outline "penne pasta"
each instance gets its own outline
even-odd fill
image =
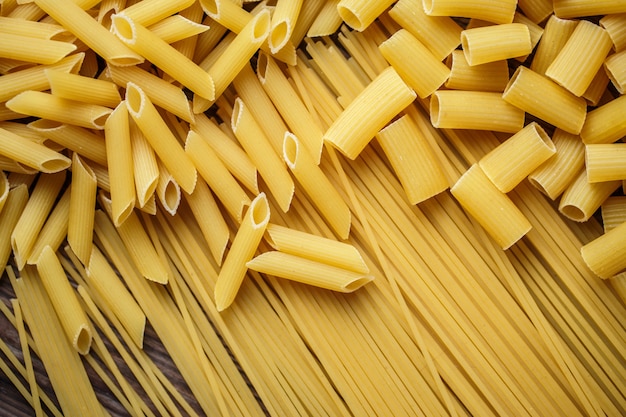
[[[0,14],[0,32],[7,33],[34,38],[51,40],[65,42],[73,42],[76,38],[60,25],[54,24],[6,17]]]
[[[626,269],[626,223],[623,223],[610,231],[598,237],[581,248],[581,256],[589,268],[598,276],[603,279],[611,278]]]
[[[285,132],[283,151],[283,158],[292,173],[321,215],[331,227],[338,237],[345,240],[349,237],[351,222],[351,215],[349,207],[322,171],[315,163],[313,159],[295,135],[290,132]]]
[[[447,64],[450,68],[450,72],[449,76],[445,82],[445,87],[449,89],[475,91],[482,91],[503,92],[509,80],[508,64],[506,60],[496,61],[479,65],[470,66],[462,50],[454,50],[447,60]]]
[[[135,186],[133,166],[133,155],[131,145],[129,121],[127,106],[123,101],[115,110],[105,125],[106,146],[110,187],[112,217],[114,224],[118,227],[126,220],[133,210],[135,205]],[[89,258],[81,259],[85,264]]]
[[[587,172],[587,178],[590,183],[606,182],[617,180],[626,180],[626,144],[620,143],[613,143],[609,144],[589,144],[585,146],[585,164]]]
[[[611,196],[605,200],[601,206],[601,214],[604,232],[604,234],[625,222],[626,222],[626,196]]]
[[[246,263],[252,259],[257,249],[269,222],[270,212],[268,201],[264,193],[260,193],[252,202],[245,215],[232,242],[216,281],[214,295],[217,311],[223,311],[232,304],[242,283],[247,271]]]
[[[43,64],[54,64],[72,52],[76,50],[76,46],[71,43],[13,34],[0,31],[0,58],[5,58],[27,62]]]
[[[141,1],[135,3],[123,9],[119,14],[125,16],[126,16],[137,24],[145,26],[151,25],[177,13],[191,6],[194,2],[194,0],[152,0],[147,2]]]
[[[359,31],[363,31],[379,16],[390,6],[394,3],[392,0],[376,0],[372,1],[364,0],[340,0],[337,6],[338,12],[344,22],[352,28]]]
[[[247,267],[255,271],[330,290],[345,293],[350,293],[357,290],[374,279],[373,276],[342,269],[297,256],[277,251],[270,251],[259,255],[246,264]]]
[[[132,174],[134,180],[136,200],[137,205],[141,208],[145,207],[153,196],[157,185],[159,174],[159,170],[155,153],[137,125],[134,121],[129,123],[130,143],[130,147],[132,154]],[[126,189],[125,193],[129,199],[131,192]],[[121,160],[129,158],[125,156]],[[124,170],[128,170],[128,166]]]
[[[403,81],[393,67],[389,67],[381,73],[350,103],[328,129],[324,135],[324,139],[337,148],[350,159],[355,159],[379,130],[412,102],[416,96],[415,92]]]
[[[50,247],[45,247],[37,263],[37,270],[41,278],[42,282],[62,325],[68,339],[75,350],[82,355],[88,354],[91,346],[92,336],[92,330],[86,315],[78,300],[73,288],[70,283],[56,254]]]
[[[68,244],[74,253],[83,264],[88,264],[92,249],[93,243],[94,212],[96,200],[97,183],[95,175],[89,166],[74,152],[72,160],[72,178],[68,224],[67,235]]]
[[[215,88],[212,78],[196,64],[150,31],[142,25],[135,22],[128,16],[121,14],[112,16],[112,30],[123,43],[148,60],[195,93],[208,100],[215,100]]]
[[[237,98],[233,107],[233,112],[231,122],[232,129],[239,142],[250,158],[268,187],[272,195],[276,200],[283,211],[287,212],[291,203],[295,187],[293,181],[289,175],[284,163],[275,152],[256,121],[247,107],[241,99]]]
[[[611,14],[622,13],[626,12],[626,5],[622,2],[618,0],[554,0],[554,10],[556,15],[561,18],[571,18],[589,16]]]
[[[589,112],[582,129],[580,133],[583,143],[587,144],[612,143],[626,135],[626,120],[622,117],[626,111],[626,97],[621,96]]]
[[[484,0],[462,0],[458,1],[446,0],[424,0],[423,4],[425,12],[431,16],[456,16],[474,18],[500,24],[511,24],[516,7],[516,1],[510,0],[506,0],[495,3]]]
[[[60,98],[47,93],[35,91],[26,91],[17,95],[6,103],[8,108],[16,112],[28,115],[83,127],[100,130],[104,128],[104,124],[112,110],[106,107],[92,104],[82,103],[77,101]]]
[[[70,207],[71,187],[68,187],[54,207],[45,222],[39,233],[28,258],[27,265],[36,265],[45,247],[49,247],[56,252],[67,237]]]
[[[23,268],[30,255],[38,235],[47,217],[51,210],[65,180],[66,174],[62,171],[54,174],[40,174],[34,189],[11,235],[11,245],[17,266],[20,271]]]
[[[530,69],[544,76],[547,69],[559,53],[575,29],[579,21],[573,20],[561,19],[552,14],[546,23],[542,38],[538,45],[531,63]]]
[[[424,45],[409,32],[402,28],[379,46],[380,51],[387,61],[391,64],[406,83],[417,93],[420,98],[426,98],[439,88],[448,78],[450,74],[450,69],[436,58]],[[420,65],[414,65],[413,62],[418,62]]]
[[[479,164],[482,170],[497,188],[504,193],[511,191],[533,171],[555,154],[556,148],[542,127],[535,122],[532,122],[506,140],[480,159]]]
[[[122,101],[117,87],[113,82],[101,80],[68,73],[54,70],[46,70],[45,73],[49,81],[51,93],[55,96],[66,99],[114,108]]]
[[[626,13],[622,13],[618,14],[610,14],[605,16],[600,19],[599,23],[608,33],[613,43],[614,49],[616,52],[620,52],[626,49]]]
[[[466,211],[470,215],[480,224],[502,249],[508,249],[532,229],[530,222],[506,194],[501,192],[489,179],[478,165],[474,163],[450,189],[452,194]]]
[[[179,14],[177,14],[166,18],[158,22],[147,27],[150,31],[167,43],[170,44],[201,34],[209,30],[209,26],[198,23],[188,19]]]
[[[10,189],[2,211],[0,213],[0,265],[6,267],[10,257],[12,249],[11,240],[11,236],[27,203],[28,199],[28,187],[24,184],[20,184]]]
[[[575,178],[580,170],[584,165],[584,145],[578,135],[574,135],[556,128],[552,138],[552,141],[556,149],[555,155],[536,169],[528,176],[529,182],[554,201],[560,195]]]
[[[587,89],[607,56],[612,46],[611,40],[607,32],[599,26],[588,21],[581,20],[561,50],[546,70],[545,75],[577,96],[581,96]]]
[[[626,91],[626,52],[622,51],[608,57],[604,63],[605,68],[610,80],[620,94],[624,94]]]
[[[165,166],[157,159],[158,164],[159,174],[155,193],[166,212],[171,215],[175,215],[181,200],[181,193],[180,188]]]
[[[524,111],[505,101],[500,93],[494,92],[447,90],[435,91],[430,100],[430,113],[431,123],[438,128],[487,130],[514,133],[520,130],[524,123]]]
[[[281,0],[276,3],[272,16],[268,41],[271,53],[274,54],[281,50],[288,42],[297,23],[301,8],[302,8],[303,0]]]
[[[380,131],[376,134],[377,139],[401,183],[410,204],[417,204],[444,191],[449,187],[449,183],[431,146],[414,122],[408,115],[404,115]]]
[[[19,163],[45,173],[55,173],[67,169],[71,163],[70,159],[62,154],[51,149],[41,144],[37,143],[20,136],[0,127],[0,154]]]
[[[194,166],[178,141],[167,125],[163,120],[143,89],[133,83],[129,82],[126,89],[126,103],[129,113],[152,147],[161,160],[176,180],[179,185],[188,193],[192,192],[195,186],[196,176],[196,170]]]
[[[6,173],[3,172],[0,176],[0,212],[1,212],[5,204],[9,194],[10,188],[10,184],[8,179]]]
[[[185,152],[196,167],[201,176],[206,182],[216,195],[232,218],[240,223],[245,207],[250,204],[250,199],[218,157],[205,139],[193,130],[188,133],[185,145]]]
[[[511,58],[529,55],[532,49],[529,27],[521,23],[510,23],[467,29],[461,33],[461,42],[464,54],[469,65],[478,65]]]
[[[588,177],[586,169],[582,169],[574,180],[564,192],[561,198],[558,209],[560,213],[571,220],[578,222],[582,222],[586,221],[599,209],[601,205],[617,188],[621,186],[621,181],[612,181],[597,183],[590,183]]]
[[[337,6],[340,0],[329,0],[324,2],[315,19],[312,23],[306,35],[310,37],[328,36],[336,32],[340,27],[343,22],[343,20],[338,11]]]
[[[73,2],[67,2],[63,0],[36,0],[35,4],[62,26],[72,33],[104,59],[107,62],[113,65],[124,66],[129,66],[139,64],[143,62],[143,58],[134,52],[126,46],[108,30],[102,26],[96,21],[86,12]]]
[[[586,118],[586,103],[584,99],[575,96],[564,88],[558,85],[547,78],[521,65],[514,73],[503,93],[502,97],[506,102],[539,118],[569,133],[576,134],[580,133]]]

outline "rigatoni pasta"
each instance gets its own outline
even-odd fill
[[[626,222],[615,228],[585,245],[581,249],[581,255],[586,264],[595,274],[604,279],[611,278],[626,269]]]
[[[484,20],[499,24],[511,24],[516,8],[517,2],[513,0],[506,0],[495,3],[487,0],[462,0],[458,1],[452,0],[424,0],[424,9],[427,14],[431,16],[459,16]]]
[[[616,52],[620,52],[626,49],[626,13],[621,13],[619,14],[610,14],[605,16],[600,19],[599,23],[608,33],[613,43]]]
[[[588,177],[586,169],[582,169],[574,180],[564,192],[559,203],[559,212],[571,220],[578,222],[583,222],[588,220],[601,205],[617,188],[621,186],[621,181],[611,181],[596,183],[590,183]]]
[[[623,50],[621,52],[611,55],[605,60],[604,65],[607,73],[611,81],[617,90],[623,95],[626,90],[626,54]]]
[[[530,69],[544,76],[546,70],[554,60],[568,40],[578,24],[578,21],[573,20],[561,19],[552,14],[545,25],[544,32],[536,50],[530,65]]]
[[[461,42],[466,59],[470,65],[478,65],[510,58],[529,55],[532,50],[529,28],[525,25],[520,23],[510,23],[490,26],[480,27],[464,30],[461,34]]]
[[[610,144],[589,144],[585,146],[585,164],[587,172],[587,178],[590,183],[602,182],[618,180],[626,180],[626,144],[620,143],[614,143]]]
[[[509,79],[508,65],[506,60],[498,61],[477,65],[470,66],[462,50],[455,50],[449,56],[446,62],[450,69],[449,77],[445,82],[445,87],[449,89],[476,91],[504,91]]]
[[[626,121],[623,117],[626,111],[626,96],[620,96],[589,112],[580,133],[582,140],[585,144],[612,143],[626,135]]]

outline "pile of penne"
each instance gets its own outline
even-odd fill
[[[9,331],[0,336],[0,383],[11,382],[37,416],[162,415],[344,415],[617,416],[626,414],[626,143],[626,0],[0,0],[0,263],[6,268],[0,283],[2,322]]]

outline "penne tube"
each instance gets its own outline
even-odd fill
[[[626,221],[626,196],[611,196],[605,200],[601,206],[601,214],[604,231],[606,233],[620,225]]]
[[[343,20],[338,11],[337,6],[340,0],[329,0],[324,2],[315,19],[312,23],[306,35],[308,37],[328,36],[335,33],[340,27],[343,22]]]
[[[417,204],[444,191],[449,187],[449,183],[431,146],[414,122],[408,115],[404,115],[377,133],[377,139],[402,185],[410,204]]]
[[[136,205],[142,208],[147,204],[154,195],[156,189],[159,176],[159,170],[155,153],[137,125],[133,122],[129,122],[130,143],[130,147],[132,154],[132,174],[134,179],[136,198]],[[126,190],[125,194],[130,198],[130,191]],[[126,155],[123,159],[127,159]],[[128,170],[127,166],[124,170]],[[127,173],[126,175],[132,175]]]
[[[323,143],[323,133],[299,97],[297,93],[291,85],[273,58],[264,53],[260,53],[257,62],[257,74],[261,84],[265,91],[291,131],[303,142],[317,163],[320,161]],[[263,124],[263,118],[259,121]]]
[[[622,13],[626,12],[626,4],[619,0],[554,0],[554,10],[556,15],[561,18],[570,18],[590,16],[612,14]]]
[[[270,223],[267,227],[266,239],[271,246],[278,251],[332,266],[362,274],[368,274],[369,270],[357,248],[350,244],[279,225]]]
[[[480,224],[502,249],[508,249],[532,229],[529,221],[505,193],[501,192],[487,177],[478,164],[473,164],[450,189],[452,194],[466,211],[470,215]]]
[[[614,49],[616,52],[620,52],[626,49],[626,13],[622,13],[618,14],[610,14],[605,16],[600,19],[599,23],[608,33],[613,43]]]
[[[49,81],[51,93],[55,96],[66,99],[108,107],[114,108],[122,101],[117,87],[113,82],[96,79],[54,70],[46,70],[45,73]]]
[[[206,182],[200,177],[193,193],[185,195],[186,200],[201,231],[209,247],[211,253],[218,266],[222,264],[224,253],[229,240],[230,234],[228,226],[224,219],[222,214]]]
[[[150,61],[155,65],[195,93],[208,100],[215,100],[215,91],[213,81],[210,75],[208,74],[192,61],[143,26],[135,22],[127,16],[120,14],[112,16],[112,30],[123,43],[127,45],[136,52]]]
[[[270,251],[259,255],[246,264],[248,268],[258,272],[334,291],[345,293],[350,293],[357,290],[374,279],[373,276],[346,270],[314,261],[309,259],[277,251]]]
[[[53,251],[57,251],[66,239],[68,230],[70,207],[71,187],[68,187],[63,194],[52,210],[41,229],[33,246],[27,261],[27,265],[36,265],[43,251],[46,247],[50,247]]]
[[[26,91],[19,94],[6,103],[8,108],[19,113],[69,124],[93,129],[102,130],[107,119],[112,110],[106,107],[92,104],[82,103],[77,101],[60,98],[47,93],[35,91]]]
[[[529,54],[532,50],[530,34],[528,27],[521,23],[511,23],[466,29],[461,34],[461,42],[464,54],[469,65],[478,65],[510,58],[525,56]]]
[[[7,177],[6,173],[2,172],[0,175],[0,212],[1,212],[5,204],[9,194],[10,188],[10,184]]]
[[[549,16],[553,14],[553,7],[552,0],[518,0],[518,6],[527,17],[533,22],[538,24],[545,21]]]
[[[252,259],[265,232],[270,218],[270,209],[265,193],[260,193],[252,202],[245,215],[236,233],[218,276],[215,286],[214,294],[217,311],[222,311],[229,307],[234,300],[246,274],[247,270],[246,263]]]
[[[588,21],[581,20],[561,50],[546,70],[545,75],[577,96],[581,96],[586,91],[608,54],[612,46],[611,40],[607,32],[599,26]]]
[[[272,54],[274,54],[281,50],[287,43],[291,37],[293,31],[298,19],[303,2],[303,0],[278,0],[271,19],[270,32],[268,38],[268,43]]]
[[[232,218],[240,223],[245,207],[250,204],[250,199],[218,157],[205,139],[193,130],[190,130],[187,136],[185,147],[185,152],[196,167],[201,176],[206,182],[216,195]]]
[[[9,260],[12,251],[11,238],[12,233],[19,220],[20,216],[26,205],[28,200],[28,187],[24,184],[20,184],[10,189],[2,211],[0,213],[0,265],[6,266]]]
[[[89,166],[74,152],[72,160],[72,177],[69,212],[67,236],[68,243],[73,252],[84,265],[88,264],[92,249],[93,243],[94,213],[96,200],[97,182],[95,175]]]
[[[297,20],[296,20],[289,40],[285,46],[287,47],[292,46],[301,45],[315,19],[317,18],[325,4],[325,2],[313,2],[303,1],[298,16]],[[282,50],[275,54],[276,55],[280,54]],[[337,3],[334,0],[330,1]]]
[[[355,159],[375,135],[382,128],[415,99],[416,93],[407,85],[393,68],[389,67],[379,74],[344,110],[327,130],[323,139],[336,147],[350,159]]]
[[[44,287],[57,314],[67,337],[74,349],[82,355],[87,355],[91,347],[92,337],[92,331],[85,312],[80,304],[76,295],[56,254],[50,247],[45,247],[37,264],[37,269]]]
[[[563,193],[558,208],[560,213],[571,220],[578,222],[585,222],[599,209],[601,205],[617,188],[621,186],[622,182],[618,180],[598,183],[589,183],[586,169],[582,169],[578,174],[576,178]]]
[[[76,50],[76,45],[68,42],[63,42],[13,34],[0,31],[0,58],[7,58],[27,62],[43,64],[54,64],[72,52]]]
[[[111,216],[116,227],[120,226],[128,217],[133,210],[135,205],[135,185],[133,167],[133,163],[130,137],[129,118],[126,103],[122,102],[115,110],[105,125],[106,148],[107,154],[110,188],[112,212]],[[88,261],[87,257],[84,262]]]
[[[501,96],[506,102],[541,119],[569,133],[579,134],[585,121],[587,107],[584,99],[575,96],[564,88],[545,77],[521,65],[514,73]]]
[[[341,239],[348,239],[351,223],[351,215],[349,207],[323,172],[314,161],[306,149],[301,144],[297,137],[290,132],[285,132],[283,150],[283,158],[292,173],[321,215]]]
[[[480,159],[479,164],[482,170],[497,188],[504,193],[508,193],[520,183],[533,171],[555,154],[556,148],[542,127],[535,122],[532,122],[506,140]]]
[[[623,223],[610,231],[598,237],[585,245],[581,249],[581,256],[591,271],[601,278],[606,279],[611,278],[626,269],[626,223]]]
[[[192,192],[195,185],[196,177],[196,170],[193,164],[176,138],[162,118],[141,87],[129,82],[126,89],[126,104],[130,114],[137,125],[144,135],[158,156],[176,180],[179,185],[188,193]]]
[[[268,10],[263,10],[249,21],[249,22],[233,40],[224,51],[210,67],[208,73],[214,81],[215,87],[215,98],[220,97],[236,76],[258,50],[261,45],[267,38],[269,34],[270,24],[270,14]],[[207,110],[213,101],[205,100],[197,100],[194,96],[194,102],[193,109],[194,113],[201,113]]]
[[[626,135],[626,121],[623,116],[626,114],[626,96],[621,96],[589,112],[580,134],[584,144],[613,143]]]
[[[227,31],[227,28],[217,22],[207,15],[202,22],[202,24],[211,27],[208,31],[202,33],[197,36],[196,47],[193,58],[193,62],[201,62],[215,47],[223,38]]]
[[[575,178],[580,170],[584,165],[584,145],[578,135],[574,135],[556,128],[552,138],[552,141],[556,150],[555,155],[532,172],[528,177],[530,183],[551,199],[555,201]]]
[[[89,261],[86,265],[86,279],[89,286],[92,289],[106,302],[113,313],[119,320],[124,328],[127,330],[131,338],[139,348],[143,347],[144,334],[146,322],[145,315],[140,307],[100,250],[95,246],[90,257]]]
[[[391,64],[406,83],[417,93],[420,98],[426,98],[439,88],[448,78],[450,74],[450,69],[440,61],[417,39],[409,32],[405,29],[401,29],[394,34],[379,46],[380,51],[387,61]],[[415,65],[416,62],[420,64]]]
[[[434,93],[430,100],[430,115],[433,126],[440,128],[486,130],[514,133],[520,130],[524,123],[524,111],[505,101],[500,93],[494,92],[447,90],[441,90]]]
[[[604,63],[605,68],[610,80],[620,94],[624,94],[626,91],[626,51],[622,51],[608,57]]]
[[[201,34],[209,30],[209,26],[197,23],[178,14],[166,18],[158,22],[147,27],[150,31],[167,43],[170,44]]]
[[[91,160],[101,165],[107,166],[106,147],[104,138],[84,128],[72,125],[44,119],[39,119],[28,124],[29,128],[51,140],[57,144]]]
[[[194,0],[152,0],[147,2],[143,1],[136,2],[133,4],[123,9],[119,14],[127,17],[136,23],[145,26],[151,25],[177,13],[191,6],[194,2]]]
[[[155,193],[165,211],[171,215],[175,215],[181,200],[181,193],[180,188],[165,166],[157,159],[158,164],[159,174]]]
[[[431,51],[438,60],[442,60],[460,45],[460,36],[462,29],[454,20],[446,16],[430,16],[425,13],[421,0],[399,0],[389,11],[389,15],[401,26],[410,32]]]
[[[492,2],[488,0],[423,0],[423,6],[426,14],[430,16],[455,16],[479,19],[499,24],[511,24],[517,4],[516,0],[505,0],[497,2]]]
[[[0,127],[0,154],[19,163],[45,173],[55,173],[67,169],[71,164],[71,160],[62,154],[51,149],[41,144],[37,143],[20,136]]]
[[[64,28],[58,24],[54,24],[6,17],[0,14],[0,32],[35,38],[66,42],[73,42],[76,38]]]
[[[96,21],[86,12],[73,2],[67,2],[63,0],[36,0],[35,4],[62,26],[72,33],[100,56],[107,62],[113,65],[124,66],[130,66],[139,64],[143,62],[143,58],[123,44],[122,42],[108,30]]]
[[[604,182],[618,180],[626,180],[626,144],[622,143],[612,143],[610,144],[589,144],[585,146],[585,163],[588,181],[592,183]]]
[[[445,83],[445,87],[449,89],[475,91],[482,91],[503,92],[509,80],[509,74],[507,60],[498,61],[472,66],[468,63],[464,53],[460,50],[454,50],[447,60],[447,64],[450,68],[450,73],[448,78]]]
[[[393,0],[340,0],[337,6],[338,13],[346,24],[352,28],[359,31],[363,31],[379,16],[389,7],[394,3]]]
[[[293,182],[286,168],[283,160],[277,155],[255,119],[247,107],[239,97],[234,102],[231,124],[232,130],[245,151],[248,155],[279,205],[284,212],[287,212],[291,203],[295,187]]]

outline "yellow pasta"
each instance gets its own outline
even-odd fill
[[[233,302],[242,283],[247,270],[246,263],[252,259],[262,238],[269,221],[270,213],[269,205],[266,197],[264,193],[260,193],[252,202],[239,227],[219,273],[215,286],[214,293],[216,307],[218,311],[222,311],[229,307]]]
[[[626,223],[623,223],[610,231],[595,239],[581,248],[581,256],[589,268],[597,275],[601,278],[606,279],[613,277],[626,269]]]
[[[328,129],[324,135],[324,140],[330,143],[351,159],[355,159],[379,130],[412,102],[416,96],[415,92],[403,81],[393,67],[389,67],[381,73],[350,103]]]
[[[344,21],[338,12],[337,7],[340,0],[330,0],[325,2],[324,2],[322,7],[318,13],[315,19],[312,23],[306,35],[309,37],[326,36],[330,35],[336,32]]]
[[[616,52],[620,52],[626,49],[626,13],[621,13],[619,14],[610,14],[605,16],[600,19],[599,23],[608,33],[613,43]]]
[[[530,222],[506,194],[497,189],[481,169],[479,165],[475,164],[466,171],[450,190],[452,194],[466,211],[481,225],[502,249],[508,249],[532,229]]]
[[[232,129],[241,145],[248,155],[279,205],[284,212],[288,211],[293,195],[295,186],[286,168],[284,163],[275,152],[266,136],[262,132],[261,128],[247,107],[241,99],[237,98],[233,107],[233,112],[231,122]]]
[[[599,26],[588,21],[582,20],[578,24],[558,55],[546,70],[545,75],[577,96],[581,96],[588,88],[597,72],[601,67],[612,46],[611,40],[607,32]]]
[[[485,0],[462,0],[458,1],[446,0],[424,0],[424,9],[427,14],[431,16],[457,16],[480,19],[499,24],[511,24],[516,7],[516,1],[510,0],[506,0],[495,3]]]
[[[518,0],[518,5],[524,14],[526,16],[534,22],[539,23],[545,21],[553,12],[552,0]]]
[[[250,199],[218,157],[208,143],[201,135],[191,130],[187,137],[185,145],[185,152],[198,170],[201,176],[206,182],[216,195],[232,218],[240,223],[245,207],[250,204]]]
[[[54,70],[46,70],[45,72],[50,84],[51,93],[55,96],[62,98],[114,108],[122,101],[116,85],[110,81],[100,80],[82,76]]]
[[[609,77],[606,71],[598,70],[591,83],[582,96],[591,106],[597,106],[602,99],[610,81]]]
[[[344,22],[354,29],[360,31],[364,30],[394,2],[390,0],[376,0],[372,1],[364,0],[340,0],[337,6],[338,12]]]
[[[593,183],[620,180],[626,180],[626,144],[620,143],[613,143],[611,144],[589,144],[585,146],[585,164],[587,172],[588,182]]]
[[[29,257],[38,235],[50,211],[65,180],[66,175],[63,171],[55,174],[40,174],[39,178],[25,208],[21,214],[20,218],[11,235],[11,245],[17,266],[21,270]]]
[[[297,256],[277,251],[270,251],[257,256],[250,261],[246,263],[247,267],[255,271],[330,290],[346,293],[350,293],[357,290],[374,279],[372,275],[365,275],[351,271],[342,269]]]
[[[537,188],[551,199],[555,200],[567,187],[574,179],[584,164],[584,146],[579,136],[575,135],[556,129],[552,137],[552,141],[556,149],[555,155],[535,170],[528,176],[530,183]]]
[[[530,173],[551,157],[553,156],[556,150],[551,140],[542,127],[535,122],[533,121],[480,159],[479,164],[485,174],[500,191],[508,193],[527,177]]]
[[[8,33],[0,32],[0,58],[6,58],[28,62],[44,64],[53,64],[57,62],[67,55],[76,50],[76,46],[71,43],[25,36]]]
[[[21,184],[10,189],[2,211],[0,213],[0,266],[5,267],[9,259],[12,250],[11,239],[11,235],[28,201],[28,186]]]
[[[179,184],[187,193],[191,193],[194,189],[196,178],[196,170],[176,138],[167,125],[163,120],[143,89],[133,83],[128,82],[126,93],[126,103],[129,113],[161,160]]]
[[[450,70],[441,62],[417,39],[406,30],[402,28],[379,46],[380,51],[387,61],[391,64],[406,83],[422,98],[427,97],[440,87],[448,78],[450,74]],[[414,62],[420,62],[416,66]]]
[[[152,32],[167,43],[170,44],[192,37],[209,30],[209,26],[194,22],[179,14],[177,15],[173,15],[147,27]]]
[[[130,147],[132,154],[132,177],[134,178],[136,203],[141,208],[145,207],[154,195],[159,175],[159,170],[155,153],[142,133],[134,121],[129,123],[130,143]],[[130,191],[126,190],[125,194],[130,198]],[[129,158],[125,156],[122,158]]]
[[[618,91],[623,95],[626,90],[626,51],[622,51],[608,57],[604,63],[605,68],[608,75],[612,83]]]
[[[112,29],[119,39],[139,54],[143,56],[165,72],[195,93],[208,100],[215,100],[215,90],[212,78],[196,64],[143,26],[135,22],[127,16],[120,14],[112,16]]]
[[[626,97],[621,96],[589,112],[586,119],[580,134],[582,141],[586,144],[612,143],[626,135],[626,121],[623,116],[626,111]]]
[[[98,248],[94,247],[89,260],[86,264],[86,275],[89,284],[107,303],[115,315],[126,329],[137,346],[141,348],[143,344],[146,320],[145,315],[135,300],[124,285],[111,266],[105,257]]]
[[[194,0],[153,0],[147,2],[143,1],[137,2],[123,9],[119,14],[126,16],[136,23],[144,26],[148,26],[187,8],[191,6],[194,2]]]
[[[554,10],[557,16],[561,18],[569,18],[598,15],[622,13],[626,12],[626,5],[619,0],[554,0]]]
[[[72,162],[67,157],[41,144],[36,143],[0,127],[0,154],[14,160],[19,163],[46,173],[52,173],[61,171],[68,168]]]
[[[547,78],[521,65],[512,76],[502,96],[505,101],[569,133],[579,134],[585,121],[587,108],[585,100],[575,96],[564,88],[558,85]]]
[[[68,339],[72,345],[80,354],[85,355],[88,353],[91,346],[92,336],[92,330],[85,313],[78,301],[76,294],[67,277],[55,253],[50,247],[45,247],[37,263],[37,270],[62,325]]]
[[[521,23],[510,23],[467,29],[461,33],[461,42],[467,62],[471,65],[478,65],[501,60],[528,55],[532,50],[530,34],[528,27]]]
[[[564,192],[561,198],[558,209],[560,213],[571,220],[578,222],[586,222],[608,197],[621,185],[621,181],[611,181],[596,183],[590,183],[588,177],[586,169],[582,169],[574,180]]]
[[[66,42],[71,42],[75,40],[75,37],[60,25],[48,23],[11,18],[5,17],[0,14],[0,32],[7,33],[30,37]]]
[[[59,200],[55,205],[40,231],[29,255],[27,262],[28,265],[36,265],[43,251],[46,247],[50,247],[53,251],[57,251],[67,236],[69,220],[70,205],[71,187],[68,187]]]
[[[524,123],[524,111],[505,101],[500,93],[494,92],[448,90],[439,90],[433,94],[430,100],[430,115],[433,126],[440,128],[485,130],[514,133],[520,130]]]
[[[158,164],[159,174],[155,193],[166,212],[171,215],[175,215],[181,200],[181,193],[180,188],[165,166],[157,159]]]
[[[294,176],[316,208],[338,236],[342,239],[347,239],[350,233],[351,215],[349,207],[322,171],[315,163],[312,157],[300,142],[298,138],[290,132],[285,132],[283,150],[283,158]]]
[[[268,39],[269,46],[272,54],[274,54],[281,50],[287,43],[291,37],[293,31],[298,19],[303,0],[279,0],[277,3],[272,16],[270,32]]]
[[[417,204],[442,192],[449,187],[449,183],[431,146],[419,130],[415,123],[408,115],[404,115],[380,131],[376,137],[392,166],[401,183],[410,204]]]
[[[601,207],[601,212],[603,227],[605,233],[626,222],[626,196],[611,196],[604,201]]]
[[[143,62],[143,58],[131,50],[122,43],[108,30],[99,24],[86,12],[73,2],[69,3],[62,0],[36,0],[35,4],[49,15],[57,22],[71,32],[108,62],[114,65],[127,66],[139,64]]]
[[[72,179],[68,225],[67,238],[70,247],[83,264],[88,264],[91,254],[93,239],[94,210],[96,201],[97,183],[95,175],[89,166],[75,153],[72,160]]]
[[[546,23],[544,31],[530,66],[531,69],[539,74],[544,75],[546,70],[554,60],[568,40],[578,24],[578,21],[574,20],[561,19],[552,14]]]
[[[503,91],[509,80],[508,66],[506,60],[498,61],[472,66],[468,63],[464,53],[460,50],[454,50],[447,60],[447,64],[450,68],[450,74],[444,85],[449,89],[477,91]]]

